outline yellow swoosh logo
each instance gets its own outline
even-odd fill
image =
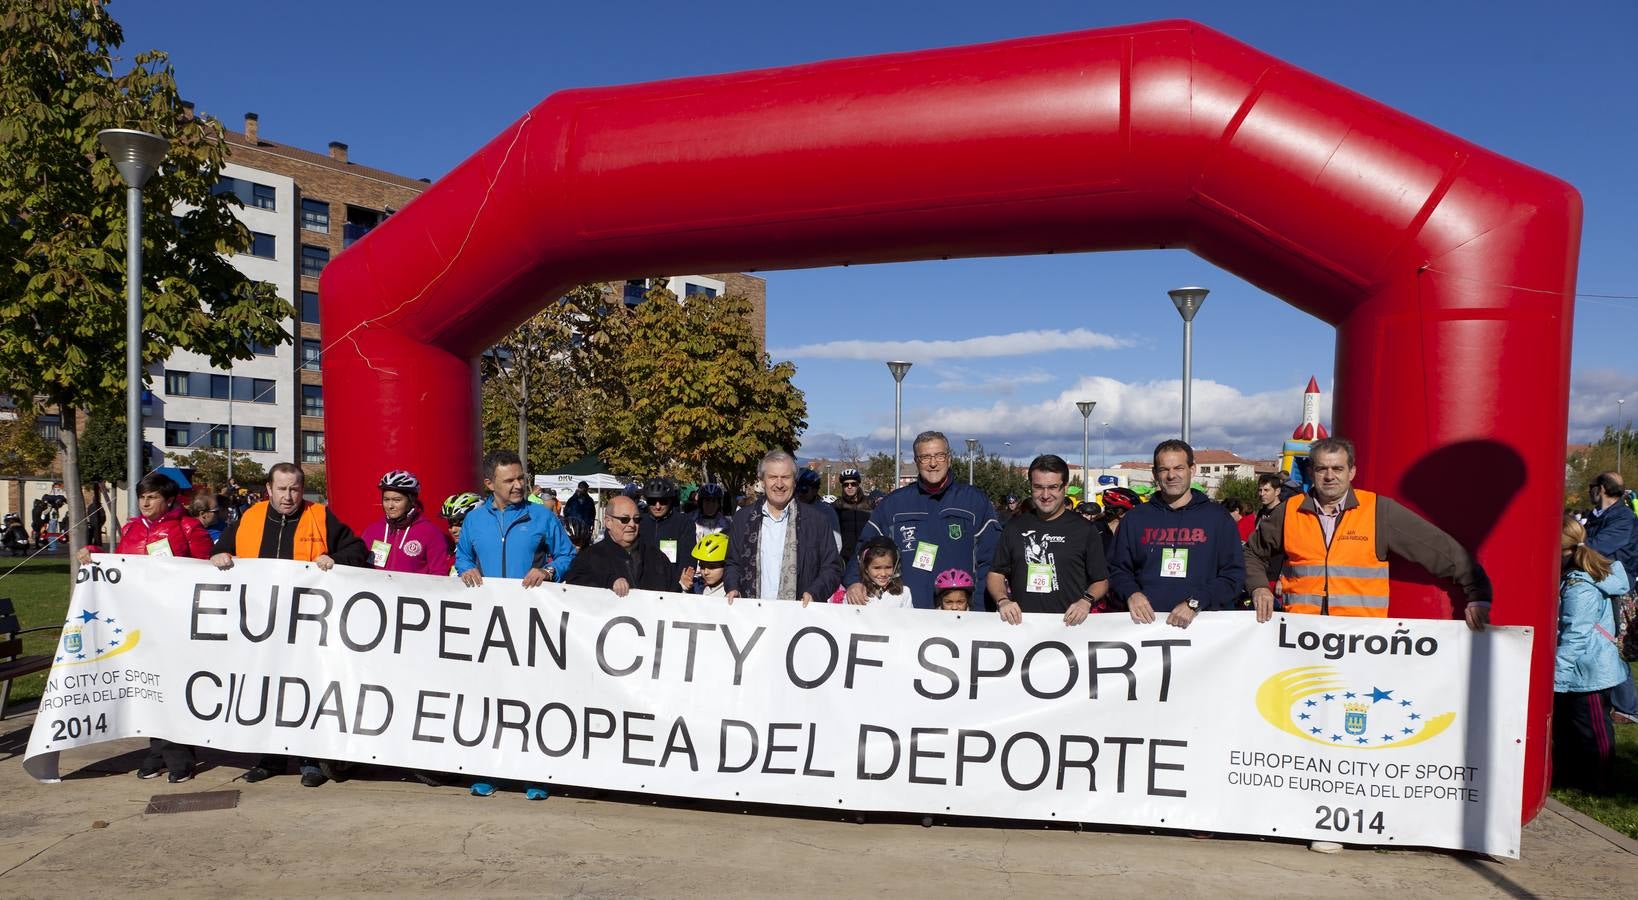
[[[132,630],[119,648],[87,659],[68,662],[55,663],[53,668],[99,663],[135,648],[139,642],[141,634],[140,630]]]
[[[1325,746],[1344,746],[1356,750],[1375,750],[1409,746],[1429,740],[1449,728],[1456,718],[1456,712],[1446,712],[1426,720],[1420,731],[1399,741],[1364,747],[1332,742],[1314,736],[1300,727],[1292,720],[1291,709],[1296,702],[1312,695],[1345,689],[1339,670],[1329,666],[1307,666],[1285,670],[1270,677],[1261,684],[1256,693],[1256,705],[1260,714],[1269,724],[1296,737]]]

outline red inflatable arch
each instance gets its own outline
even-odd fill
[[[380,470],[406,466],[422,475],[430,498],[475,487],[477,448],[474,357],[571,284],[666,272],[787,269],[857,263],[1182,246],[1337,327],[1335,431],[1359,443],[1361,485],[1395,495],[1476,547],[1497,588],[1495,620],[1536,626],[1524,807],[1529,818],[1545,799],[1556,576],[1580,200],[1573,188],[1192,22],[1171,21],[998,43],[553,94],[326,269],[322,281],[330,484],[336,509],[355,523],[375,516]],[[1396,567],[1394,615],[1443,617],[1451,614],[1444,590]]]

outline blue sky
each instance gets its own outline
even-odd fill
[[[1638,207],[1638,53],[1638,5],[1628,0],[1576,4],[1397,2],[1117,3],[953,0],[944,3],[834,0],[809,6],[765,2],[477,3],[402,2],[231,4],[193,0],[125,0],[110,7],[126,28],[127,53],[158,47],[171,53],[184,96],[237,129],[244,111],[259,112],[263,138],[317,150],[344,140],[354,161],[418,177],[439,177],[548,94],[561,90],[987,41],[1173,17],[1190,17],[1454,133],[1567,180],[1581,191],[1586,208],[1578,290],[1589,294],[1638,295],[1638,267],[1629,212]],[[900,354],[917,361],[905,383],[905,430],[933,427],[1015,457],[1053,450],[1079,461],[1081,423],[1074,399],[1095,399],[1093,457],[1135,458],[1176,429],[1181,324],[1164,291],[1197,283],[1212,290],[1196,323],[1194,443],[1269,457],[1300,417],[1300,391],[1311,373],[1329,390],[1333,369],[1331,329],[1184,251],[1150,251],[938,262],[767,273],[769,347],[795,360],[810,410],[802,455],[825,453],[843,436],[872,448],[892,446],[892,381],[881,361]],[[1638,300],[1578,300],[1570,437],[1586,438],[1614,419],[1617,398],[1638,398],[1638,362],[1622,334],[1638,335]]]

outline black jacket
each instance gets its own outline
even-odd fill
[[[672,565],[657,548],[638,541],[629,552],[606,537],[578,553],[565,576],[565,583],[605,589],[611,588],[616,580],[624,577],[632,589],[677,592],[682,591],[678,578],[672,575]]]
[[[660,541],[676,541],[676,559],[674,563],[670,563],[673,579],[680,577],[682,569],[694,564],[692,557],[695,540],[695,531],[693,517],[678,510],[674,510],[663,520],[656,520],[647,510],[642,513],[638,543],[654,548],[659,553]]]
[[[269,504],[261,544],[256,558],[293,559],[293,546],[297,523],[308,506],[304,500],[291,517],[283,516]],[[327,554],[338,564],[352,566],[365,566],[370,553],[361,539],[326,506],[325,511],[325,523]],[[213,548],[212,553],[237,554],[237,534],[242,516],[227,526]]]
[[[791,507],[800,507],[796,521],[796,598],[807,592],[815,601],[826,602],[841,583],[842,566],[829,518],[792,499]],[[743,597],[759,597],[760,586],[758,565],[761,521],[766,500],[759,500],[754,505],[736,510],[728,530],[729,539],[725,583],[729,590],[737,590]]]

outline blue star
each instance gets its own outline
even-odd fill
[[[1412,701],[1407,699],[1399,700],[1400,707],[1407,707],[1412,705]]]
[[[81,653],[76,656],[76,659],[82,661],[86,659],[85,654]]]
[[[105,651],[101,648],[95,648],[95,655],[102,655]]]
[[[55,662],[62,662],[64,658],[64,657],[60,656],[56,656],[58,657],[55,657]]]
[[[115,634],[121,634],[123,633],[123,629],[121,628],[115,628],[114,631]]]
[[[1385,742],[1393,740],[1394,736],[1390,734],[1384,734],[1381,739],[1381,740]]]
[[[108,622],[106,623],[113,624],[115,621],[115,619],[107,617],[105,617],[103,621]]]
[[[95,611],[82,611],[79,617],[82,622],[89,622],[97,620],[99,614]]]
[[[1371,698],[1373,703],[1385,700],[1392,700],[1392,691],[1384,691],[1378,688],[1373,687]]]
[[[1310,714],[1306,713],[1300,713],[1299,718],[1303,720],[1307,720],[1310,718]]]
[[[120,644],[118,640],[112,640],[108,643],[110,647],[116,647]]]
[[[1414,713],[1409,714],[1409,719],[1413,721],[1418,720],[1421,718],[1420,714]]]
[[[1322,730],[1316,726],[1311,728],[1310,733],[1313,734],[1320,734]]]
[[[1353,692],[1345,692],[1344,697],[1346,699],[1355,699],[1357,695]]]
[[[1332,742],[1337,742],[1342,739],[1341,735],[1336,735],[1334,733],[1331,737]]]
[[[1336,697],[1332,694],[1327,693],[1322,696],[1325,701],[1333,701]]]
[[[1363,737],[1357,738],[1357,743],[1363,745],[1367,744],[1368,742],[1367,738]]]
[[[1304,702],[1307,707],[1313,707],[1317,705],[1317,701],[1310,699]]]
[[[1402,729],[1402,734],[1409,735],[1414,733],[1414,730],[1408,727]]]

